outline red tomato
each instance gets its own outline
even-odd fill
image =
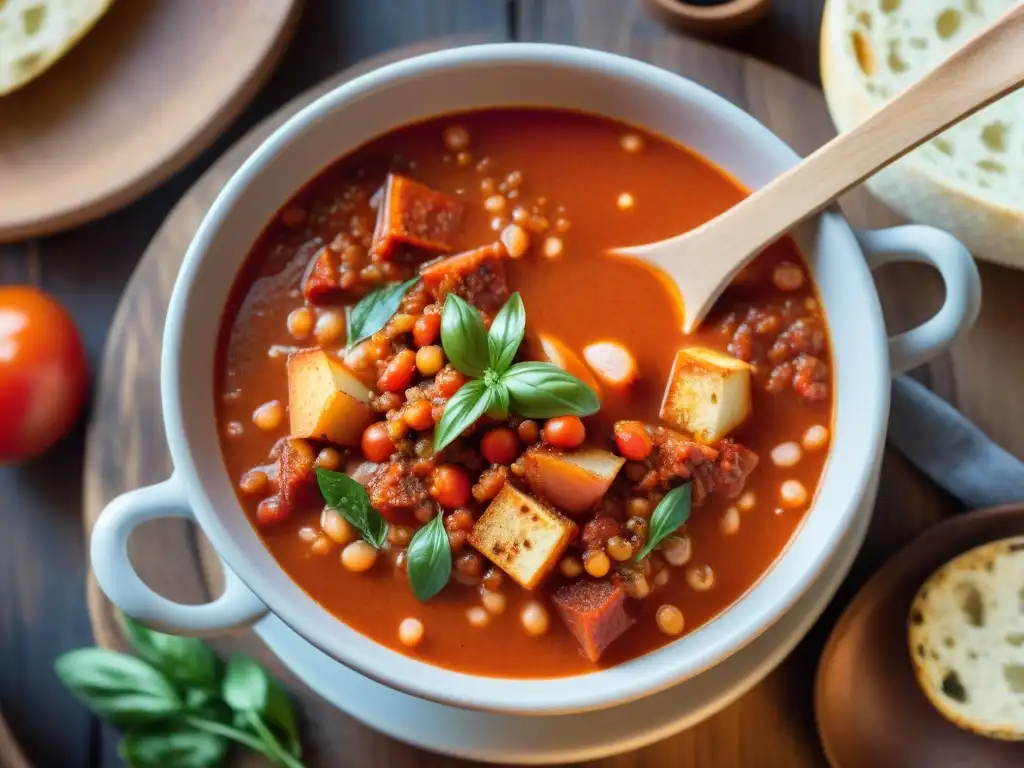
[[[643,461],[653,452],[653,445],[643,423],[638,421],[617,421],[613,427],[615,441],[618,451],[624,458],[636,461]]]
[[[20,461],[37,455],[55,443],[71,429],[80,414],[85,397],[87,382],[87,363],[81,339],[71,318],[57,302],[41,291],[30,286],[0,286],[0,462]]]
[[[385,461],[397,450],[389,435],[386,422],[378,421],[367,426],[361,438],[361,448],[364,456],[371,462],[380,463]]]
[[[520,443],[517,433],[508,427],[498,427],[488,431],[481,440],[480,449],[485,459],[492,464],[511,464],[520,454]]]
[[[463,506],[469,501],[471,485],[467,471],[458,465],[444,464],[435,468],[431,474],[430,481],[429,493],[441,506],[451,509]]]
[[[581,420],[575,416],[561,416],[548,419],[543,430],[543,436],[545,441],[556,448],[569,449],[581,446],[585,439],[585,428]]]

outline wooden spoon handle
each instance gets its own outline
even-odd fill
[[[703,227],[709,236],[701,240],[715,252],[749,256],[735,267],[734,275],[758,249],[825,207],[850,188],[956,122],[1024,84],[1024,3],[1019,2],[940,65],[858,126],[830,141],[799,164]]]

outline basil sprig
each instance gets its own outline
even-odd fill
[[[647,542],[635,557],[637,561],[641,560],[649,554],[653,549],[665,539],[678,531],[679,527],[689,519],[691,508],[691,484],[688,482],[669,491],[656,506],[650,518]]]
[[[517,291],[512,295],[494,318],[488,333],[477,310],[455,294],[448,294],[442,312],[441,339],[446,355],[454,367],[474,380],[461,387],[448,402],[434,435],[435,450],[443,449],[485,413],[494,418],[505,418],[510,410],[526,418],[545,418],[564,415],[586,416],[597,412],[600,406],[597,394],[582,381],[552,364],[540,362],[512,363],[525,334],[526,317],[522,299]]]
[[[431,598],[440,592],[448,582],[452,568],[452,559],[449,539],[443,524],[442,513],[439,513],[434,519],[416,531],[407,548],[407,570],[409,579],[416,598],[422,602]]]
[[[105,649],[85,648],[65,653],[55,661],[55,671],[63,683],[93,713],[125,731],[118,748],[122,758],[132,768],[212,768],[223,765],[232,742],[264,755],[272,764],[293,768],[303,768],[296,715],[288,695],[257,663],[245,657],[233,657],[225,665],[199,640],[158,633],[124,617],[125,634],[141,658]]]
[[[387,540],[388,528],[387,520],[371,506],[367,492],[362,485],[344,473],[317,468],[316,474],[319,487],[327,505],[339,512],[359,533],[362,539],[378,550],[383,548]]]
[[[414,277],[402,283],[387,285],[371,292],[365,296],[346,313],[347,327],[347,344],[349,348],[371,336],[382,329],[398,310],[407,291],[420,278]]]

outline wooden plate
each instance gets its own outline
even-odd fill
[[[914,596],[923,582],[939,567],[961,553],[991,541],[1024,533],[1024,504],[979,511],[947,519],[916,538],[886,564],[859,592],[831,633],[819,665],[815,695],[816,719],[825,752],[833,768],[879,768],[883,766],[911,766],[925,768],[1007,768],[1024,766],[1024,742],[1008,742],[985,738],[961,729],[941,716],[920,690],[913,671],[907,645],[907,619]]]
[[[205,148],[253,97],[285,49],[298,15],[300,0],[217,0],[213,2],[135,0],[117,3],[67,56],[32,84],[0,100],[0,242],[42,235],[79,224],[126,205],[171,175]]]

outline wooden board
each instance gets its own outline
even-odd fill
[[[184,166],[220,134],[257,92],[285,49],[301,4],[298,0],[219,0],[215,2],[160,2],[156,0],[118,1],[73,50],[36,81],[0,100],[0,243],[54,232],[90,220],[128,204]]]
[[[157,234],[130,283],[113,324],[99,380],[94,418],[88,441],[85,476],[85,518],[88,529],[105,502],[119,492],[163,479],[171,472],[159,414],[158,363],[163,317],[179,261],[203,213],[226,179],[275,124],[317,94],[354,75],[349,70],[285,108],[223,156],[185,196]],[[608,766],[664,765],[727,768],[824,766],[813,723],[812,688],[818,653],[841,606],[883,559],[927,525],[956,510],[956,505],[924,480],[897,455],[887,454],[875,521],[863,552],[841,594],[804,643],[783,666],[741,700],[698,727],[632,755],[601,762]],[[831,137],[833,131],[820,93],[812,86],[764,64],[668,33],[644,15],[636,3],[613,0],[528,0],[518,6],[514,25],[522,39],[572,43],[611,50],[648,60],[698,80],[755,115],[804,155]],[[985,265],[983,278],[990,296],[976,332],[951,355],[930,366],[922,375],[941,393],[958,403],[1008,448],[1024,456],[1024,431],[1012,429],[1024,422],[1024,409],[1011,384],[1024,376],[1024,339],[1012,334],[1024,321],[1024,307],[1013,299],[1024,291],[1024,275]],[[260,658],[289,683],[307,713],[305,737],[311,748],[310,766],[446,766],[466,763],[432,756],[382,737],[329,707],[284,672],[250,632],[216,642],[221,651],[243,650]],[[133,556],[148,581],[170,597],[199,603],[216,593],[216,578],[205,542],[183,523],[162,521],[143,528],[133,538]],[[911,268],[887,268],[880,285],[893,328],[910,326],[934,310],[941,301],[941,286],[928,272]],[[96,639],[105,646],[124,648],[110,605],[91,581],[87,593]],[[885,226],[898,221],[860,191],[843,202],[849,217],[860,226]],[[403,49],[395,57],[422,50]]]

